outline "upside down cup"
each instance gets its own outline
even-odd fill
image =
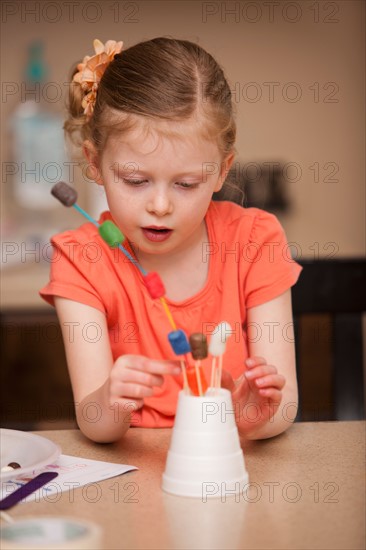
[[[244,457],[235,420],[234,410],[230,392],[225,389],[217,389],[209,388],[205,395],[201,397],[188,395],[182,390],[179,394],[175,422],[162,483],[163,490],[175,495],[205,499],[213,497],[224,497],[241,493],[248,482],[248,474],[246,470]]]

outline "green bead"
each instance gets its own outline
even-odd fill
[[[98,229],[100,235],[105,242],[112,248],[116,247],[120,244],[125,240],[124,236],[117,226],[111,221],[107,220],[100,225]]]

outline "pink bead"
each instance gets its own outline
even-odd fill
[[[149,272],[144,278],[145,284],[151,297],[154,299],[162,297],[165,295],[165,288],[163,283],[158,273],[154,272]]]

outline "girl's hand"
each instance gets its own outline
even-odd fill
[[[247,371],[238,379],[234,381],[231,375],[228,371],[223,371],[222,376],[222,387],[231,390],[238,428],[241,435],[250,436],[255,435],[255,432],[270,421],[278,409],[282,399],[282,390],[286,382],[285,377],[277,373],[277,368],[272,365],[268,365],[265,359],[260,357],[251,357],[246,360]]]
[[[153,395],[155,386],[161,386],[164,380],[163,375],[177,375],[181,374],[180,361],[158,360],[153,360],[143,356],[133,355],[123,355],[116,360],[111,371],[107,385],[110,405],[113,406],[117,404],[124,408],[137,410],[143,407],[144,399]]]

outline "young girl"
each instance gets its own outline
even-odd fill
[[[232,329],[223,360],[222,386],[231,391],[239,434],[250,439],[267,438],[285,431],[296,416],[297,392],[290,287],[297,281],[301,268],[291,259],[283,229],[273,215],[255,208],[245,208],[230,202],[212,202],[212,195],[221,189],[234,159],[236,130],[229,87],[222,70],[212,56],[193,42],[161,37],[141,43],[122,51],[122,43],[94,41],[95,55],[84,59],[74,72],[70,93],[69,118],[64,127],[71,136],[80,134],[91,180],[104,187],[109,207],[98,221],[112,220],[127,238],[123,245],[146,271],[156,271],[164,283],[166,301],[177,326],[189,335],[197,331],[206,334],[209,341],[219,322],[228,321]],[[179,357],[174,354],[167,337],[171,327],[160,301],[150,297],[140,272],[119,250],[110,248],[101,238],[95,225],[86,222],[80,228],[57,235],[52,240],[55,254],[49,284],[41,290],[41,296],[56,308],[62,329],[74,397],[78,424],[86,436],[97,442],[112,442],[122,437],[130,426],[151,427],[169,427],[173,425],[178,392],[182,389],[183,381]],[[201,363],[209,381],[211,357]]]

